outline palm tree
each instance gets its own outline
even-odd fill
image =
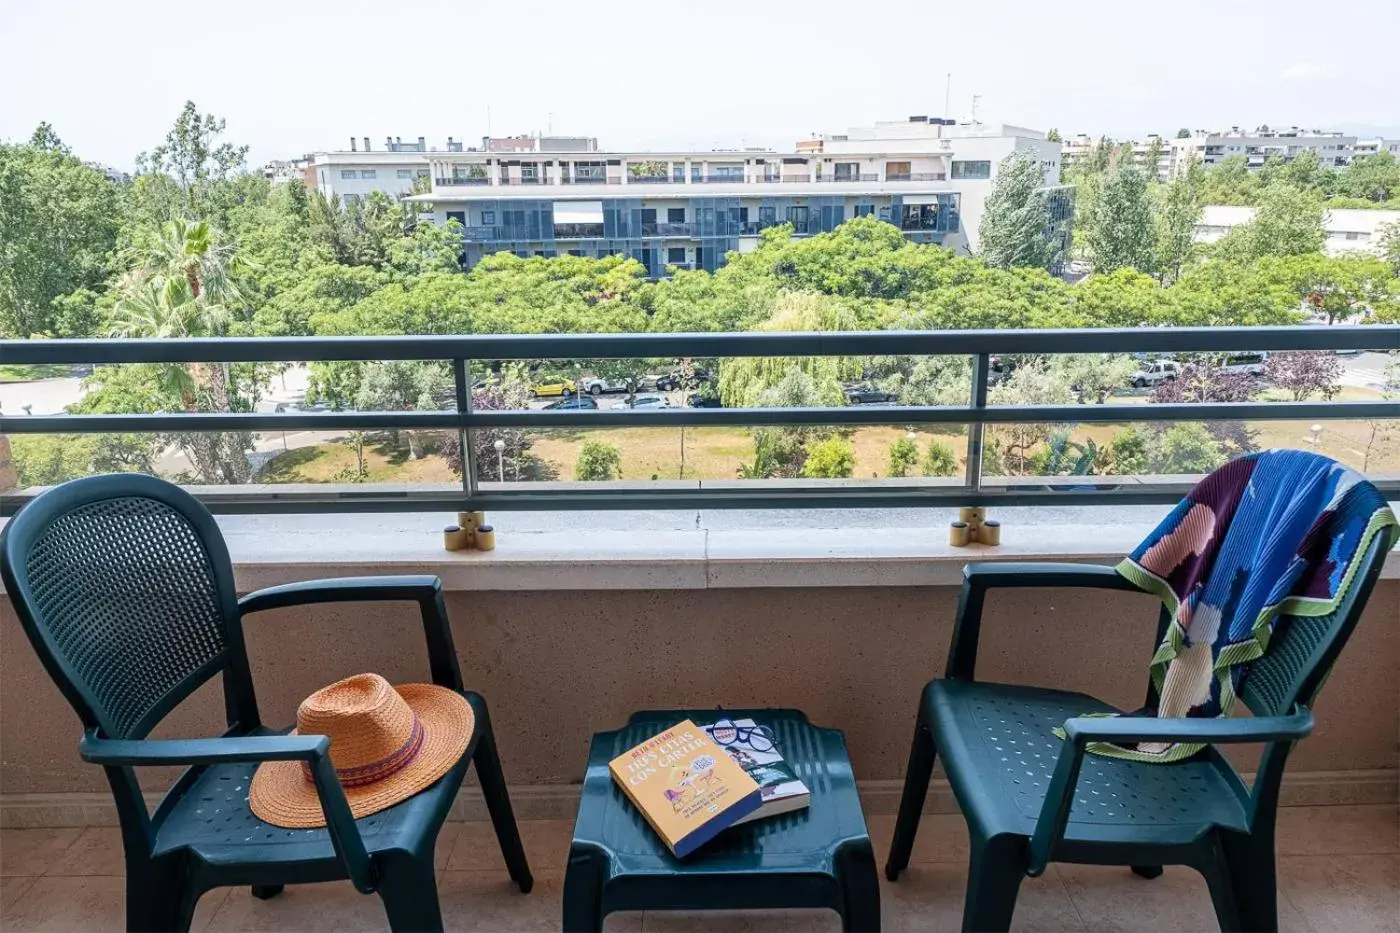
[[[132,268],[118,280],[119,300],[114,308],[111,330],[113,336],[159,338],[210,337],[226,336],[230,325],[247,307],[246,297],[236,278],[240,266],[230,245],[217,243],[208,222],[177,219],[164,223],[157,234],[131,250]],[[247,434],[227,434],[202,434],[180,441],[203,479],[210,482],[243,483],[250,479],[245,449],[249,446]],[[198,362],[170,365],[165,373],[169,388],[178,393],[185,411],[232,412],[227,366]]]

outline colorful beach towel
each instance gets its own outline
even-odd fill
[[[1151,663],[1151,676],[1160,696],[1157,709],[1141,713],[1163,717],[1228,717],[1252,662],[1265,653],[1277,615],[1322,616],[1334,611],[1351,586],[1362,556],[1376,534],[1398,522],[1380,492],[1358,473],[1321,455],[1295,450],[1271,450],[1233,460],[1204,479],[1116,570],[1140,587],[1161,597],[1173,619]],[[1189,757],[1204,747],[1198,744],[1144,743],[1129,747],[1092,742],[1085,750],[1102,755],[1143,761],[1172,762]]]

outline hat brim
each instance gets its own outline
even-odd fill
[[[344,789],[353,817],[357,819],[387,809],[435,783],[460,761],[474,735],[475,719],[471,705],[461,693],[433,684],[404,684],[393,687],[415,713],[423,725],[423,744],[416,756],[400,770],[376,783]],[[327,824],[314,783],[307,779],[300,761],[279,761],[260,764],[249,786],[249,806],[255,816],[272,825],[293,829],[322,827]]]

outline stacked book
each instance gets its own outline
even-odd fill
[[[684,857],[730,826],[808,807],[811,793],[780,754],[771,732],[750,718],[698,726],[691,719],[676,724],[614,759],[610,764],[612,777],[675,856]]]

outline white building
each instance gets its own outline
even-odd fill
[[[1132,153],[1132,163],[1157,181],[1166,181],[1171,177],[1173,150],[1171,142],[1155,134],[1149,134],[1145,141],[1123,141],[1110,144],[1116,149],[1130,144]],[[1068,169],[1089,156],[1095,147],[1103,141],[1082,133],[1065,140],[1062,145],[1062,166]]]
[[[1380,255],[1385,226],[1400,222],[1400,210],[1332,209],[1325,212],[1323,225],[1325,233],[1324,252],[1334,256],[1349,252],[1365,252]],[[1253,219],[1257,208],[1250,207],[1213,205],[1205,207],[1195,229],[1196,242],[1211,243],[1218,241],[1236,227]]]
[[[1208,168],[1231,156],[1243,156],[1247,167],[1252,171],[1260,170],[1270,157],[1277,156],[1289,163],[1306,151],[1316,152],[1321,168],[1340,169],[1351,163],[1357,141],[1356,137],[1334,132],[1300,129],[1296,127],[1277,129],[1261,127],[1253,131],[1242,131],[1236,126],[1227,132],[1197,131],[1189,138],[1171,140],[1171,163],[1174,172],[1180,172],[1194,155]]]
[[[798,237],[829,231],[848,218],[870,215],[894,224],[912,241],[938,243],[964,253],[975,250],[983,206],[1000,160],[1014,152],[1026,152],[1041,162],[1047,187],[1054,187],[1052,224],[1066,245],[1073,208],[1072,192],[1059,185],[1060,146],[1036,131],[1010,126],[957,125],[923,117],[866,127],[803,142],[798,152],[744,150],[663,152],[449,152],[429,155],[432,193],[413,198],[440,224],[454,219],[465,228],[465,261],[469,266],[490,252],[510,251],[522,256],[633,255],[657,276],[670,267],[715,269],[730,250],[746,251],[756,247],[760,230],[787,222]]]
[[[1354,157],[1358,158],[1386,151],[1400,160],[1400,139],[1357,139],[1354,148]]]

